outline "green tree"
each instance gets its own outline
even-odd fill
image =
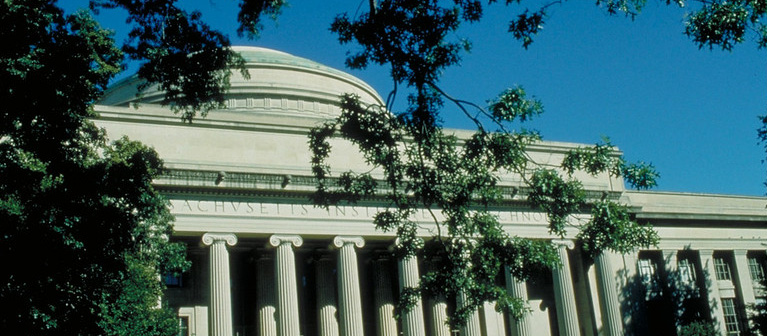
[[[680,328],[678,334],[680,336],[712,336],[719,335],[719,333],[713,324],[709,322],[698,321],[694,321]]]
[[[767,335],[767,301],[761,300],[748,307],[749,314],[748,318],[751,325],[751,332],[757,335]],[[767,278],[760,280],[761,285],[765,288],[767,288]]]
[[[182,244],[168,242],[172,229],[167,201],[151,186],[152,179],[162,172],[162,162],[152,149],[126,138],[107,143],[105,134],[89,120],[96,116],[91,106],[100,96],[111,78],[122,69],[124,54],[115,45],[110,32],[102,28],[84,11],[66,16],[53,1],[37,0],[9,1],[0,2],[0,39],[4,42],[0,54],[0,177],[0,259],[4,260],[0,273],[0,329],[9,334],[58,335],[172,335],[177,327],[173,312],[158,307],[163,288],[159,275],[168,272],[178,272],[187,267]],[[128,51],[149,53],[145,36],[136,36],[137,47]],[[199,108],[187,95],[177,106],[190,106],[189,111]]]

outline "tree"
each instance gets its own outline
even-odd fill
[[[748,309],[749,314],[748,319],[750,323],[750,330],[753,334],[758,335],[767,335],[767,301],[763,300],[759,300],[754,304],[749,306]],[[764,278],[759,281],[762,287],[763,288],[767,288],[767,278]]]
[[[713,324],[709,322],[695,321],[681,327],[678,333],[679,336],[714,336],[719,334],[719,333]]]
[[[173,312],[158,307],[162,287],[160,273],[181,271],[187,266],[182,245],[167,241],[173,229],[167,203],[150,183],[162,170],[162,162],[152,149],[125,138],[107,144],[105,134],[89,120],[95,116],[91,105],[102,93],[110,79],[121,70],[123,54],[115,45],[110,33],[102,28],[85,11],[66,16],[52,1],[30,0],[0,2],[0,34],[4,45],[0,54],[0,174],[0,258],[4,261],[0,274],[0,328],[11,334],[60,335],[170,335],[177,327]]]

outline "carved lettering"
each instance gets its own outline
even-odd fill
[[[345,207],[341,207],[337,206],[335,208],[335,215],[338,216],[344,216],[346,215],[346,211]]]
[[[215,201],[214,204],[214,212],[218,213],[219,212],[225,212],[225,202],[222,201],[220,202]]]
[[[230,201],[211,200],[205,201],[176,199],[171,201],[171,209],[174,213],[197,214],[215,213],[221,216],[246,215],[258,217],[263,216],[281,216],[319,218],[369,218],[371,221],[376,214],[387,209],[382,207],[374,206],[341,205],[328,209],[314,207],[310,204],[293,203]],[[502,211],[495,209],[488,212],[502,223],[515,224],[548,224],[548,218],[546,213],[538,211]],[[441,221],[445,220],[443,213],[438,209],[418,209],[412,213],[414,221],[431,222],[435,220]]]

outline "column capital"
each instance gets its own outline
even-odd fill
[[[299,247],[303,245],[303,240],[301,236],[295,235],[284,235],[276,234],[269,237],[269,244],[274,247],[277,247],[284,244],[291,244],[295,247]]]
[[[208,232],[202,236],[202,240],[203,244],[207,245],[211,245],[216,242],[220,241],[224,241],[228,246],[234,246],[238,241],[237,236],[233,233]]]
[[[560,247],[564,247],[568,249],[573,249],[574,247],[574,243],[572,240],[564,239],[554,239],[550,242],[554,245],[559,248]]]
[[[358,248],[364,247],[365,243],[364,238],[360,236],[336,236],[333,240],[333,244],[336,248],[340,248],[348,244],[354,244]]]

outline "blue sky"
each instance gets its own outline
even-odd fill
[[[593,144],[608,135],[630,161],[640,160],[653,163],[661,173],[658,190],[703,193],[765,195],[765,165],[760,161],[766,156],[756,139],[757,116],[767,114],[767,50],[759,50],[751,39],[731,52],[698,48],[683,34],[685,9],[668,6],[652,0],[634,21],[622,16],[609,16],[592,1],[571,1],[552,7],[548,23],[527,51],[506,32],[506,25],[513,12],[502,5],[488,6],[483,23],[465,27],[456,36],[472,39],[473,51],[463,56],[462,66],[447,70],[441,84],[451,95],[482,104],[508,87],[520,85],[543,102],[546,112],[525,127],[538,129],[546,140]],[[355,46],[341,46],[327,29],[337,13],[348,12],[352,15],[368,1],[291,1],[276,23],[264,21],[266,28],[260,39],[253,41],[236,37],[236,3],[232,0],[182,1],[183,6],[202,9],[204,18],[213,26],[230,34],[234,44],[252,45],[276,49],[344,70],[345,52]],[[372,67],[364,71],[348,71],[369,83],[385,96],[392,87],[386,68]],[[472,126],[456,112],[448,110],[444,119],[448,127],[466,128]],[[118,30],[118,42],[124,37],[124,25],[110,13],[103,13],[103,25]],[[61,2],[73,8],[82,0]]]

